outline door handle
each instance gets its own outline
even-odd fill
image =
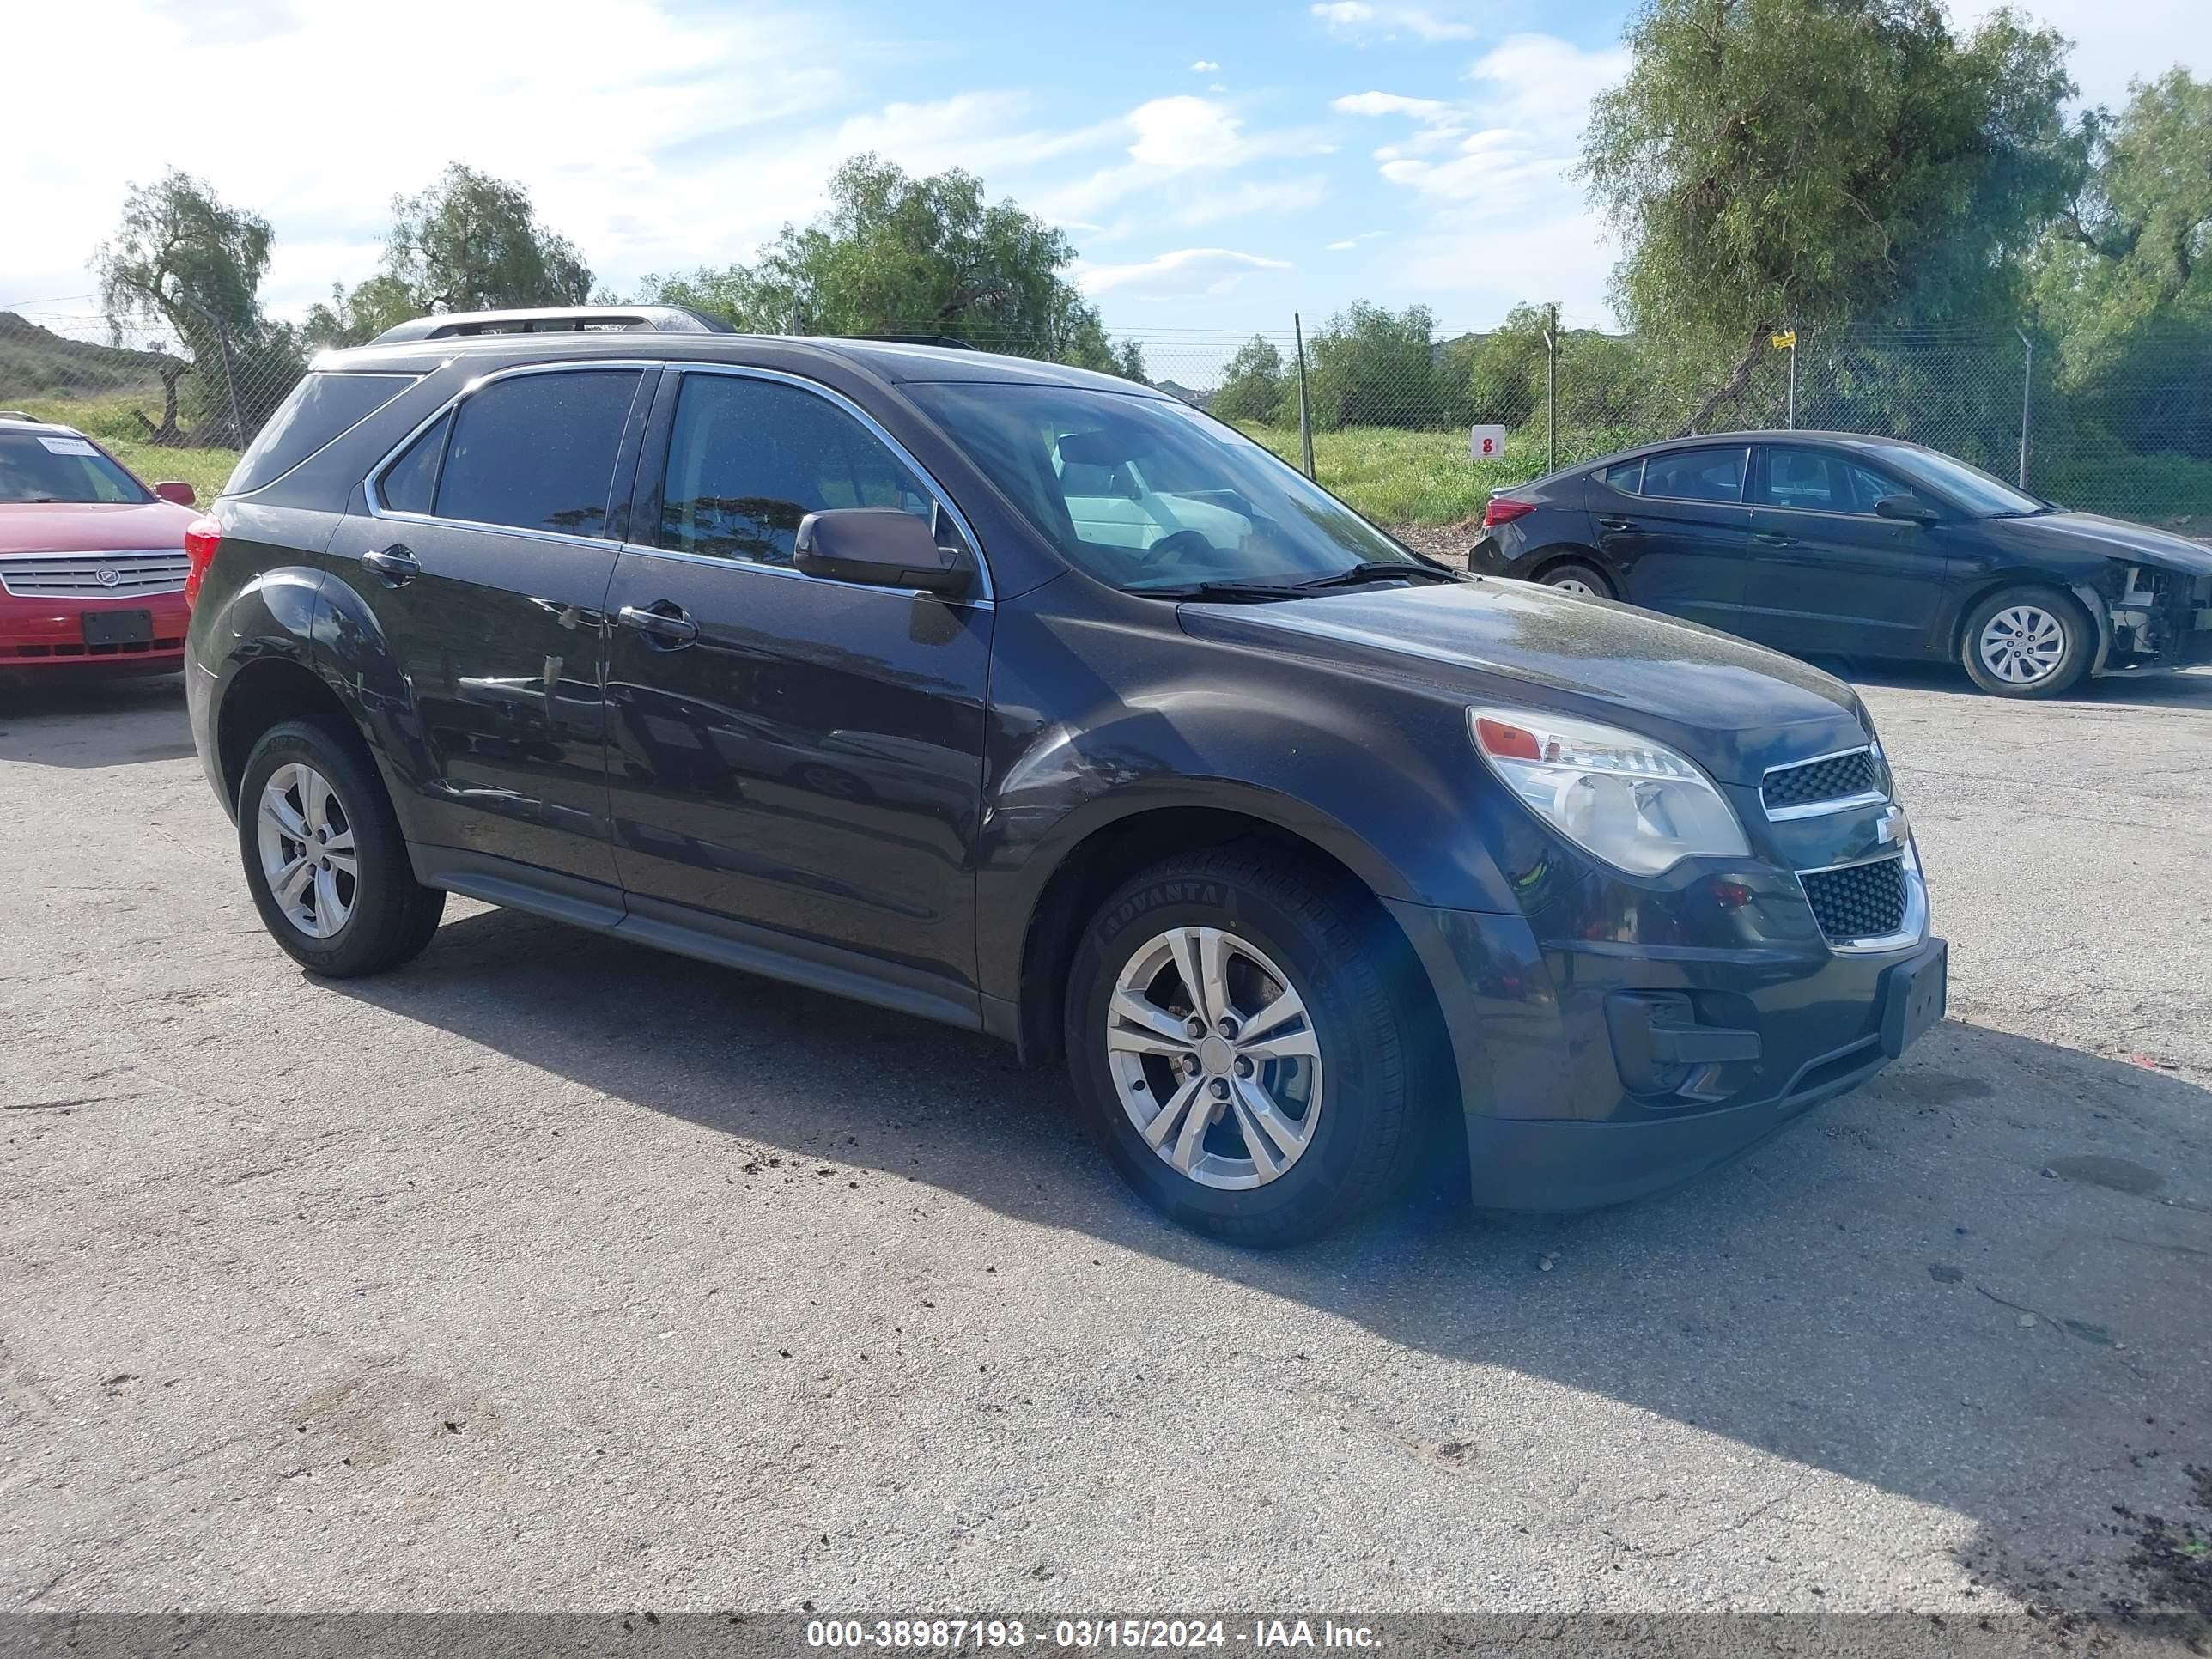
[[[664,648],[678,648],[691,643],[698,636],[698,625],[672,602],[662,601],[651,607],[623,606],[617,613],[617,621],[645,635],[649,643],[658,644]]]
[[[1763,544],[1778,547],[1785,547],[1797,544],[1796,538],[1781,532],[1755,532],[1754,539]]]
[[[376,574],[388,586],[398,587],[404,585],[421,572],[421,564],[404,544],[395,544],[386,548],[368,550],[361,555],[361,563]]]
[[[1607,531],[1631,532],[1638,531],[1640,527],[1633,520],[1616,516],[1601,516],[1598,520],[1601,526]]]

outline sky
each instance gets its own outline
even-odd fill
[[[14,142],[0,149],[0,309],[89,310],[91,250],[112,228],[126,188],[178,165],[270,220],[276,238],[264,300],[283,317],[374,271],[394,195],[420,190],[455,159],[526,185],[546,222],[575,241],[602,282],[627,295],[646,274],[730,264],[820,207],[825,178],[843,157],[872,149],[919,173],[959,165],[1064,228],[1081,255],[1072,274],[1120,333],[1282,331],[1358,300],[1428,306],[1446,329],[1487,327],[1516,301],[1557,302],[1570,325],[1607,325],[1607,278],[1618,250],[1570,177],[1589,97],[1625,73],[1620,0],[1127,0],[1092,7],[915,0],[532,0],[527,6],[459,0],[74,0],[12,9],[8,99]],[[2184,0],[2027,0],[2023,9],[2070,35],[2085,102],[2119,103],[2130,81],[2180,64],[2212,74],[2212,7]]]

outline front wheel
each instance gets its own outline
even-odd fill
[[[2053,589],[2022,586],[2002,591],[1983,600],[1970,614],[1962,632],[1962,661],[1969,675],[1981,689],[2001,696],[2024,698],[2057,696],[2072,687],[2088,672],[2095,644],[2087,618],[2074,601]]]
[[[302,720],[279,724],[263,736],[247,758],[238,805],[239,841],[249,890],[268,931],[293,959],[316,974],[337,979],[380,973],[411,959],[429,944],[442,914],[445,893],[416,883],[400,829],[380,779],[355,748],[319,723]]]
[[[1181,1224],[1233,1243],[1273,1248],[1324,1234],[1368,1208],[1396,1184],[1413,1142],[1413,1036],[1401,998],[1394,998],[1378,917],[1341,884],[1257,853],[1224,849],[1170,860],[1137,876],[1107,901],[1087,930],[1072,969],[1064,1038],[1072,1079],[1090,1131],[1138,1192]]]

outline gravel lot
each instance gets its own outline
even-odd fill
[[[2212,673],[2003,705],[1936,676],[1869,684],[1954,948],[1953,1018],[1898,1066],[1725,1174],[1669,1199],[1575,1219],[1524,1220],[1425,1208],[1290,1255],[1240,1255],[1156,1222],[1074,1135],[1060,1085],[989,1042],[457,901],[432,951],[397,976],[343,986],[310,982],[264,936],[187,739],[175,681],[0,698],[0,1583],[10,1609],[660,1607],[1168,1610],[1188,1607],[1996,1611],[2154,1600],[2158,1572],[2129,1561],[2156,1514],[2172,1543],[2212,1524],[2185,1466],[2212,1464]]]

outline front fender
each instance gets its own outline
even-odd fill
[[[987,835],[979,865],[979,967],[984,988],[993,996],[1016,997],[1029,924],[1054,877],[1092,836],[1144,814],[1188,808],[1238,813],[1299,837],[1346,867],[1380,898],[1430,906],[1518,915],[1519,905],[1492,855],[1486,820],[1497,804],[1468,743],[1462,699],[1414,700],[1393,689],[1390,721],[1376,720],[1374,687],[1310,662],[1279,684],[1225,690],[1221,678],[1193,678],[1037,732],[1000,768],[987,799]]]

